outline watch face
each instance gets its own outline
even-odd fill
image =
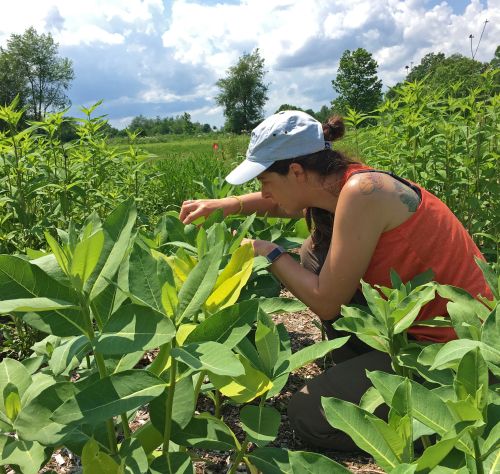
[[[269,262],[271,263],[276,260],[279,256],[283,254],[286,251],[282,248],[280,247],[276,247],[278,248],[273,249],[266,257]]]

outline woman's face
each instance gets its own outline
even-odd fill
[[[263,198],[271,199],[282,208],[285,212],[290,213],[300,212],[304,207],[300,202],[297,183],[295,177],[290,172],[286,175],[281,175],[277,173],[264,171],[257,178],[261,184],[261,193]]]

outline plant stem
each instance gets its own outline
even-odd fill
[[[217,418],[221,418],[221,407],[220,394],[219,390],[216,389],[214,393],[214,399],[215,403],[214,416]]]
[[[248,439],[245,439],[234,461],[228,474],[235,474],[239,465],[243,458],[246,453],[248,447],[249,441]]]
[[[129,439],[131,436],[131,431],[128,423],[128,419],[126,414],[125,413],[121,415],[121,417],[123,430],[123,434],[125,439]]]
[[[172,358],[171,361],[169,383],[168,393],[166,406],[164,434],[163,449],[164,454],[168,454],[170,441],[171,432],[172,424],[172,414],[173,402],[175,391],[177,371],[177,361]]]
[[[109,447],[112,454],[116,454],[118,449],[117,448],[117,443],[114,424],[113,418],[106,420],[107,433],[108,437]],[[94,358],[96,362],[98,368],[99,374],[101,379],[107,376],[107,373],[103,356],[99,352],[94,352]]]
[[[474,437],[473,441],[474,451],[474,455],[477,473],[478,474],[484,474],[484,468],[483,463],[481,459],[481,452],[479,446],[478,438]]]

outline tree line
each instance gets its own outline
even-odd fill
[[[22,34],[11,34],[5,48],[0,47],[0,105],[9,104],[16,98],[25,111],[25,121],[42,120],[47,112],[63,110],[71,105],[67,92],[74,77],[71,59],[58,57],[58,47],[50,33],[38,34],[34,28],[29,28]],[[225,76],[216,82],[219,92],[215,97],[216,104],[222,107],[225,119],[224,130],[235,133],[249,131],[264,118],[264,107],[268,99],[269,84],[264,81],[266,72],[264,60],[257,49],[250,53],[243,54],[234,66],[228,69]],[[382,82],[378,76],[378,65],[372,54],[362,47],[353,51],[347,50],[342,54],[336,76],[332,81],[332,86],[337,95],[329,104],[323,105],[318,111],[304,110],[324,122],[333,113],[345,114],[350,108],[363,113],[371,113],[382,103],[385,97],[395,97],[401,82],[382,93]],[[435,89],[448,88],[455,97],[464,97],[479,85],[481,73],[489,68],[498,69],[500,65],[500,45],[490,62],[481,62],[459,54],[427,53],[415,67],[406,66],[407,73],[405,81],[426,81],[427,86]],[[125,131],[108,126],[109,136],[126,135],[127,131],[146,136],[173,134],[193,134],[208,133],[217,128],[205,123],[192,122],[190,114],[186,112],[179,116],[150,118],[142,115],[134,117]],[[291,109],[305,110],[298,105],[283,104],[276,111]],[[500,90],[500,73],[495,79]],[[72,132],[68,129],[66,139],[72,138]]]

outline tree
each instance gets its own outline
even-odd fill
[[[262,81],[266,72],[264,68],[264,59],[261,57],[258,48],[253,53],[244,55],[240,57],[237,64],[229,69],[225,78],[218,80],[216,84],[221,91],[216,97],[216,103],[224,108],[224,115],[226,118],[225,128],[229,131],[239,133],[244,130],[250,130],[256,126],[263,118],[263,108],[268,98],[267,96],[268,86]]]
[[[282,111],[291,110],[303,111],[303,109],[297,106],[292,105],[290,104],[286,104],[287,103],[280,105],[280,107],[274,112],[277,113]]]
[[[421,80],[427,76],[426,80],[429,87],[434,88],[445,88],[451,92],[451,85],[461,82],[461,85],[455,89],[454,94],[457,97],[463,97],[468,95],[470,91],[481,84],[480,74],[485,71],[487,64],[481,62],[464,56],[460,54],[453,54],[447,58],[443,53],[430,53],[422,58],[420,64],[413,68],[407,77],[407,81]]]
[[[0,99],[6,103],[12,96],[19,95],[22,103],[26,105],[28,116],[36,120],[41,120],[48,111],[60,110],[71,104],[65,93],[74,77],[71,59],[58,57],[58,46],[54,41],[50,33],[39,35],[32,26],[22,34],[12,34],[7,42],[6,49],[0,48],[0,78],[1,82],[0,91]]]
[[[332,82],[333,87],[339,96],[331,102],[334,109],[344,113],[349,106],[359,112],[367,113],[373,111],[380,103],[382,99],[382,81],[378,79],[377,72],[378,64],[372,57],[371,53],[362,48],[359,48],[354,51],[346,50],[342,55],[336,77]]]

